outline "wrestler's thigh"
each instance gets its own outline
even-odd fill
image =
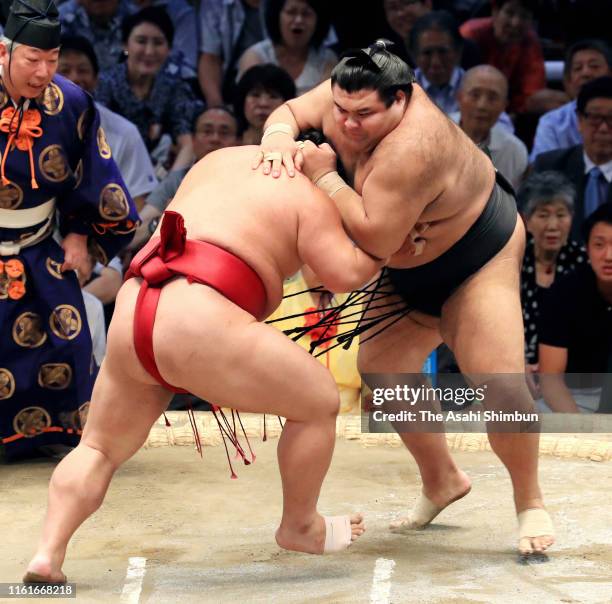
[[[443,307],[440,328],[444,340],[453,351],[462,373],[524,373],[524,337],[520,295],[520,270],[525,238],[523,224],[519,220],[512,236],[504,248],[489,262],[463,284],[447,301]]]
[[[398,320],[397,315],[384,320],[361,334],[358,355],[358,366],[361,373],[397,373],[401,372],[414,373],[420,372],[427,357],[442,341],[438,328],[438,319],[413,310],[412,312]],[[391,311],[409,307],[409,304],[396,295],[389,293],[390,289],[386,288],[381,291],[387,294],[382,300],[373,302],[364,314],[364,321],[369,321],[380,317]]]
[[[83,443],[103,451],[117,466],[130,457],[144,444],[152,425],[166,408],[171,398],[172,394],[160,386],[147,374],[140,364],[134,350],[132,335],[133,311],[138,290],[138,284],[134,279],[124,285],[117,298],[116,308],[109,331],[106,355],[96,381],[82,439]]]
[[[303,349],[274,327],[257,321],[250,315],[210,288],[196,284],[189,285],[185,280],[178,280],[168,285],[162,292],[154,334],[154,347],[159,371],[165,379],[216,405],[231,407],[241,411],[274,413],[297,421],[307,421],[323,414],[336,414],[339,406],[339,397],[336,384],[328,370]]]

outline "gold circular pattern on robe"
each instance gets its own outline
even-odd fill
[[[38,383],[41,387],[53,390],[62,390],[67,388],[70,384],[72,380],[72,369],[68,363],[46,363],[41,366],[38,375]]]
[[[102,158],[107,159],[111,158],[112,152],[111,154],[111,149],[107,142],[105,132],[101,125],[97,132],[97,142],[99,151]]]
[[[81,331],[82,325],[81,317],[79,311],[73,306],[66,304],[60,304],[51,313],[49,321],[51,329],[56,336],[65,340],[71,340],[77,337]]]
[[[39,435],[43,433],[45,429],[51,427],[51,418],[48,412],[42,407],[33,406],[22,409],[14,418],[13,423],[13,427],[16,433],[21,434],[27,438],[31,438]]]
[[[51,82],[45,89],[42,95],[42,99],[41,103],[45,114],[52,116],[59,114],[63,108],[64,102],[64,95],[60,88],[53,82]]]
[[[115,222],[125,219],[129,213],[129,204],[125,193],[121,186],[114,183],[110,183],[103,188],[100,195],[99,210],[100,215],[106,220]]]
[[[74,189],[77,189],[80,185],[82,181],[83,175],[83,160],[81,159],[78,163],[76,168],[74,172],[75,180],[75,184]]]
[[[72,424],[76,430],[82,430],[87,422],[87,417],[89,414],[89,401],[82,404],[74,413],[72,417]]]
[[[13,395],[15,388],[15,380],[13,375],[8,369],[4,368],[0,368],[0,400],[9,398]]]
[[[52,182],[62,182],[68,178],[70,171],[62,149],[60,145],[54,144],[46,147],[39,155],[39,169],[46,179]]]
[[[84,138],[85,130],[85,120],[88,114],[88,110],[87,109],[82,112],[77,121],[77,134],[81,142]]]
[[[8,286],[10,282],[8,277],[5,272],[0,274],[0,299],[2,300],[8,298]]]
[[[6,209],[10,210],[15,209],[21,205],[24,195],[22,188],[10,181],[7,185],[0,185],[0,209]]]
[[[47,269],[50,274],[57,279],[63,280],[63,274],[61,270],[62,263],[54,260],[52,258],[48,257],[45,263]]]
[[[14,341],[20,346],[27,348],[36,348],[42,345],[47,340],[47,335],[43,329],[43,322],[41,318],[38,314],[31,312],[23,312],[15,321],[12,331]]]

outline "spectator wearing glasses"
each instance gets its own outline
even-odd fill
[[[568,148],[583,142],[578,126],[578,120],[576,112],[576,98],[581,87],[586,83],[596,78],[612,74],[612,50],[603,40],[588,39],[577,42],[568,49],[564,67],[564,85],[565,89],[572,100],[564,105],[541,116],[539,120],[529,161],[533,162],[539,154],[556,149]]]
[[[577,100],[577,113],[579,130],[583,138],[583,144],[573,146],[569,148],[547,152],[538,156],[534,164],[534,171],[556,170],[565,173],[577,190],[575,214],[571,234],[578,240],[584,220],[603,203],[612,200],[612,188],[609,184],[612,180],[612,77],[604,76],[585,84],[580,90]]]

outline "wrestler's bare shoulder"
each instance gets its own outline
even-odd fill
[[[181,213],[185,220],[188,237],[213,243],[235,254],[249,264],[264,281],[270,302],[278,301],[282,295],[282,280],[297,271],[300,265],[296,243],[296,234],[298,226],[299,206],[312,192],[313,188],[307,178],[300,174],[291,180],[285,173],[276,179],[263,175],[261,170],[252,170],[251,165],[257,146],[230,147],[210,153],[192,167],[167,209]]]

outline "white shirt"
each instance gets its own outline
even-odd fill
[[[99,112],[101,125],[105,133],[115,161],[131,196],[136,197],[143,195],[147,195],[156,187],[158,183],[147,149],[137,128],[134,124],[122,116],[110,110],[106,107],[96,102],[96,106]]]
[[[588,174],[594,167],[598,167],[601,171],[603,173],[604,177],[608,183],[612,182],[612,159],[605,164],[597,165],[589,158],[587,154],[583,150],[583,156],[585,167],[585,174]]]

